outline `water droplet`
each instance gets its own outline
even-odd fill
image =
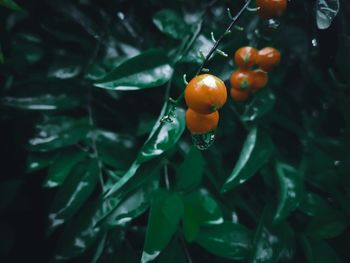
[[[312,39],[312,45],[313,47],[317,47],[318,46],[318,42],[316,38]]]
[[[339,160],[335,160],[337,161],[334,161],[334,165],[337,167],[339,167],[341,162]]]
[[[280,21],[276,19],[273,18],[265,20],[263,24],[266,29],[269,30],[274,30],[278,29],[280,25]]]
[[[212,145],[215,140],[215,130],[202,134],[192,134],[192,139],[195,146],[200,150],[206,150]]]
[[[122,20],[126,19],[125,18],[125,17],[124,13],[120,12],[118,12],[117,15],[118,18]]]

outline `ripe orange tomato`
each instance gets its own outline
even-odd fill
[[[260,69],[257,69],[253,71],[253,79],[252,90],[255,91],[256,91],[266,86],[268,81],[268,76],[267,72],[264,71]]]
[[[253,84],[253,73],[251,70],[247,70],[239,69],[232,74],[230,78],[231,88],[239,90],[246,90],[250,89]]]
[[[258,52],[255,48],[247,46],[246,47],[242,47],[238,49],[235,53],[234,57],[234,61],[237,66],[242,69],[248,69],[255,65],[256,63],[257,56]]]
[[[219,119],[219,115],[218,111],[216,111],[210,114],[202,114],[198,113],[191,109],[187,109],[185,117],[186,117],[186,124],[189,131],[193,134],[203,134],[216,129],[218,125]]]
[[[227,99],[227,92],[226,87],[223,81],[215,76],[208,74],[203,74],[195,77],[189,82],[185,90],[185,100],[188,107],[197,112],[203,114],[209,114],[216,111],[223,106]]]
[[[260,68],[265,71],[269,71],[273,69],[272,68],[280,62],[281,56],[280,52],[276,49],[271,47],[266,47],[260,50],[259,50],[257,58],[257,63]]]
[[[250,97],[251,93],[250,90],[242,90],[231,88],[231,97],[236,101],[242,102],[246,100]]]
[[[267,19],[281,16],[283,14],[287,7],[287,0],[256,0],[256,6],[259,7],[258,13],[261,18]]]

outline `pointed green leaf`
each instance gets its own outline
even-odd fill
[[[303,175],[301,170],[290,165],[286,163],[280,162],[276,162],[276,171],[278,178],[279,190],[278,201],[278,205],[277,210],[274,217],[274,222],[279,222],[283,220],[293,211],[298,207],[303,198],[304,191],[303,184]]]
[[[134,176],[136,172],[139,168],[141,164],[147,161],[151,160],[167,151],[173,147],[177,142],[180,138],[185,128],[185,123],[184,110],[180,108],[177,108],[174,113],[174,115],[172,118],[172,122],[163,122],[160,124],[156,124],[157,128],[152,132],[150,136],[141,149],[139,153],[136,161],[131,165],[129,169],[113,187],[106,193],[106,197],[110,196],[116,192],[122,187]]]
[[[201,182],[204,170],[204,159],[201,152],[197,148],[193,147],[191,149],[185,158],[184,162],[180,165],[176,172],[176,188],[183,191],[190,190],[198,186]]]
[[[187,241],[191,241],[195,240],[199,232],[201,226],[214,224],[219,224],[223,223],[223,216],[220,208],[217,203],[209,193],[204,189],[199,190],[183,197],[184,202],[184,206],[183,227],[184,235]]]
[[[182,39],[191,32],[189,25],[188,25],[184,22],[184,18],[178,13],[170,9],[164,9],[159,11],[155,14],[153,18],[153,22],[158,29],[162,32],[168,36],[172,38],[181,40]]]
[[[159,50],[153,49],[147,51],[128,60],[117,67],[105,77],[94,84],[97,87],[115,90],[137,90],[147,88],[158,87],[168,82],[173,72],[173,69],[165,53]]]
[[[198,236],[197,237],[196,242],[202,247],[213,254],[222,257],[235,260],[243,260],[248,256],[251,249],[252,241],[252,235],[251,231],[242,225],[226,222],[218,225],[209,226],[202,228]]]
[[[168,245],[176,231],[180,220],[183,214],[183,206],[182,199],[175,193],[170,192],[162,190],[160,190],[155,193],[154,198],[152,201],[151,207],[146,234],[143,252],[141,262],[146,263],[151,261],[155,259],[160,253]]]
[[[28,155],[26,165],[26,172],[30,173],[33,172],[43,169],[51,165],[54,161],[58,154],[57,152],[42,153],[34,152],[29,152]]]
[[[222,191],[225,192],[231,189],[239,184],[243,183],[251,177],[269,160],[273,150],[273,144],[269,136],[258,128],[253,128],[249,133],[245,141],[239,158],[231,174],[222,187]]]
[[[97,162],[94,160],[85,160],[76,165],[64,183],[57,192],[48,216],[49,218],[49,230],[51,231],[60,225],[64,223],[76,213],[85,202],[88,198],[95,188],[98,181],[99,175],[99,168]]]
[[[82,151],[76,148],[68,148],[61,151],[48,170],[48,174],[46,178],[43,183],[43,186],[50,188],[60,186],[64,181],[74,166],[85,157],[86,154]]]
[[[276,98],[274,94],[271,90],[266,88],[256,93],[250,103],[246,105],[244,111],[241,116],[242,121],[249,122],[255,121],[261,118],[271,111],[273,108],[275,104],[276,100]]]

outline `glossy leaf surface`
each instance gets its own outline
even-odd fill
[[[172,75],[173,69],[167,57],[162,51],[153,49],[145,52],[123,63],[116,68],[105,77],[97,82],[95,86],[106,89],[121,90],[136,90],[160,86],[166,83]]]
[[[324,30],[330,27],[334,19],[337,15],[339,11],[340,5],[340,4],[339,0],[318,0],[316,4],[316,20],[318,29]]]
[[[222,191],[226,192],[237,185],[242,184],[256,173],[262,166],[265,162],[269,160],[273,150],[273,145],[271,140],[269,136],[261,130],[257,128],[253,128],[249,133],[246,138],[241,152],[238,160],[231,174],[225,182],[222,188]]]

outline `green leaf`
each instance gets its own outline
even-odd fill
[[[65,94],[55,95],[49,94],[42,95],[35,97],[6,97],[2,98],[1,103],[7,106],[23,110],[38,110],[43,111],[62,110],[66,110],[74,108],[80,104],[80,100],[71,96]]]
[[[134,175],[139,168],[142,163],[149,161],[162,154],[172,148],[177,142],[180,138],[185,128],[185,123],[184,110],[180,108],[176,108],[174,112],[174,116],[172,118],[172,122],[163,122],[159,124],[156,124],[156,129],[152,131],[150,136],[145,143],[141,149],[135,162],[131,165],[129,169],[113,187],[106,193],[106,197],[110,196],[116,192],[128,182]]]
[[[86,160],[76,165],[64,183],[59,189],[52,204],[49,215],[49,230],[52,231],[60,225],[64,223],[76,213],[85,202],[88,198],[95,188],[98,181],[99,175],[99,168],[96,160]]]
[[[88,119],[86,118],[77,119],[63,116],[58,117],[53,117],[48,119],[43,122],[36,125],[37,133],[34,138],[30,139],[27,146],[29,150],[35,151],[39,151],[43,152],[50,151],[67,146],[75,144],[81,140],[85,139],[88,133],[90,128]]]
[[[46,178],[43,183],[43,186],[50,188],[60,186],[64,181],[74,166],[86,156],[85,152],[82,151],[76,148],[68,148],[61,151],[48,170],[48,174]]]
[[[187,241],[191,242],[191,241],[195,240],[199,232],[201,226],[214,224],[219,224],[223,223],[223,216],[220,208],[217,203],[204,188],[200,190],[185,196],[183,199],[184,201],[184,206],[183,227],[184,235]]]
[[[252,176],[269,160],[273,150],[273,144],[269,136],[265,133],[259,129],[255,127],[249,133],[245,141],[238,160],[231,174],[222,187],[222,191],[225,192],[238,185],[243,183]]]
[[[261,118],[271,111],[274,107],[276,100],[276,98],[274,94],[270,89],[266,88],[256,93],[250,103],[246,105],[243,112],[241,116],[241,120],[247,122],[251,122],[259,120]]]
[[[13,10],[18,11],[22,11],[22,8],[16,3],[12,0],[0,0],[0,6],[4,6]]]
[[[307,263],[341,263],[340,259],[338,257],[337,253],[325,242],[324,241],[312,238],[308,238],[304,236],[301,239],[301,241],[307,261]]]
[[[170,9],[164,9],[159,11],[155,14],[153,18],[153,22],[158,29],[162,32],[168,36],[172,38],[181,40],[182,39],[191,32],[189,25],[188,25],[184,22],[184,18],[178,13]]]
[[[202,247],[213,254],[226,258],[236,260],[243,260],[248,256],[251,249],[252,241],[252,235],[251,231],[242,225],[228,222],[219,225],[215,225],[202,228],[196,240],[197,243]]]
[[[43,153],[33,152],[29,152],[28,155],[26,165],[26,172],[30,173],[33,172],[40,170],[49,166],[52,164],[57,156],[58,153],[56,152]]]
[[[83,209],[79,212],[65,228],[56,248],[54,259],[54,262],[64,262],[68,260],[81,254],[94,244],[97,239],[105,233],[106,229],[99,227],[95,227],[95,218],[97,209],[100,205],[102,199],[99,199],[93,203],[89,203],[85,205]]]
[[[345,216],[339,211],[330,206],[326,200],[321,197],[317,195],[312,193],[308,193],[305,197],[304,201],[300,206],[300,210],[311,217],[306,229],[306,233],[311,236],[318,238],[333,238],[339,235],[346,229],[349,224]]]
[[[254,237],[254,248],[249,262],[254,263],[273,263],[277,262],[282,258],[292,258],[294,253],[294,233],[290,226],[285,222],[277,224],[272,224],[272,216],[271,209],[265,209],[260,221]]]
[[[274,217],[274,222],[280,222],[286,218],[293,211],[298,207],[303,198],[304,191],[303,182],[303,172],[298,169],[286,163],[280,162],[276,162],[276,171],[278,178],[279,190],[278,201],[278,205],[277,210]]]
[[[153,49],[144,52],[126,61],[117,67],[105,77],[94,84],[97,87],[115,90],[137,90],[147,88],[157,87],[162,85],[169,81],[173,72],[173,69],[165,53],[160,50]]]
[[[192,189],[198,186],[201,182],[204,170],[204,166],[205,162],[201,152],[197,148],[193,147],[186,156],[184,161],[179,167],[176,172],[176,187],[178,190],[187,191]]]
[[[340,6],[339,0],[317,0],[316,7],[316,20],[318,29],[319,29],[323,30],[328,28],[331,26],[332,22],[339,12]]]
[[[188,263],[185,252],[181,246],[180,242],[177,240],[173,240],[169,245],[160,255],[157,262],[162,263]]]
[[[176,231],[181,218],[183,214],[183,206],[182,199],[175,193],[170,192],[162,190],[160,190],[155,193],[154,198],[152,201],[151,207],[146,234],[143,252],[141,262],[146,263],[151,261],[155,259],[160,253],[168,245]]]

